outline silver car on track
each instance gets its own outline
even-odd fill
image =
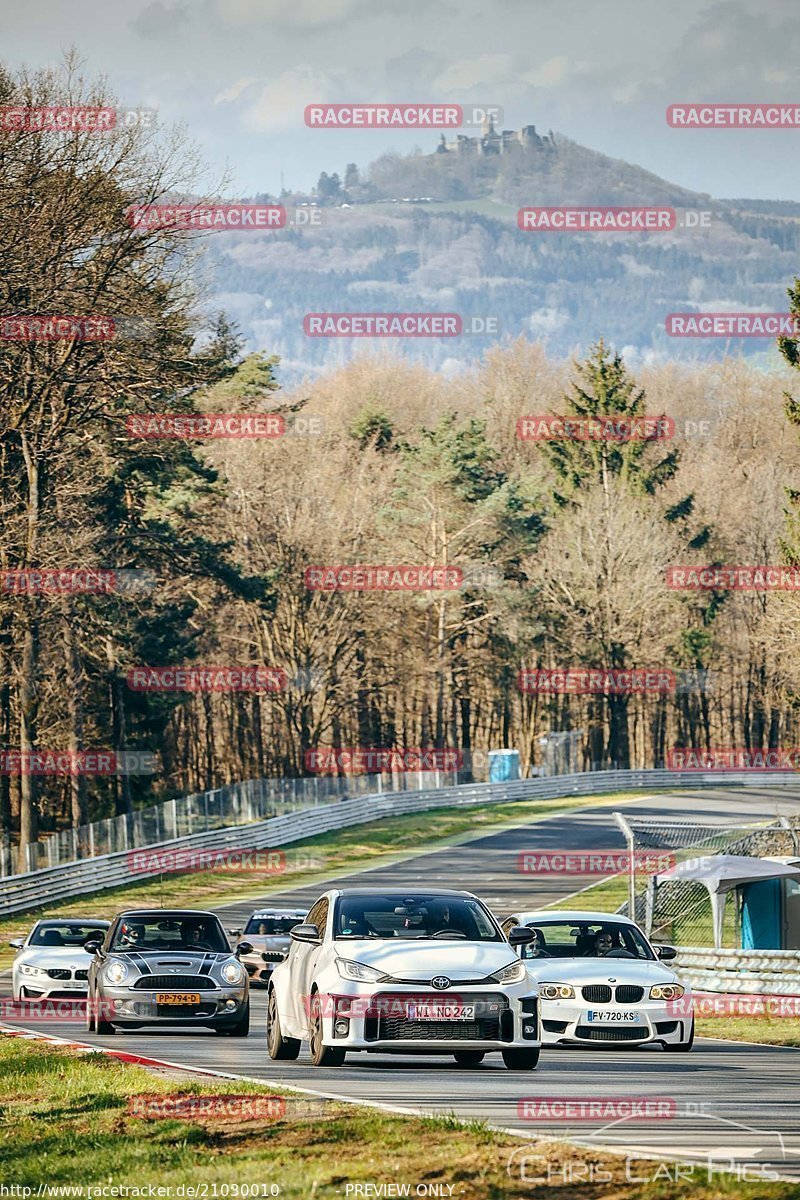
[[[87,1030],[108,1035],[118,1028],[137,1028],[144,1025],[184,1025],[208,1027],[231,1036],[244,1037],[249,1033],[249,979],[238,955],[250,952],[250,944],[242,941],[233,952],[216,914],[194,910],[132,910],[118,914],[103,940],[88,943],[84,949],[93,954],[88,978]]]

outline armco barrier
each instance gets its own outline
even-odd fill
[[[444,807],[611,793],[618,791],[733,786],[796,786],[800,803],[800,778],[786,773],[760,773],[755,779],[753,774],[729,772],[684,773],[655,769],[606,771],[490,784],[473,784],[396,793],[374,794],[299,811],[244,826],[233,826],[155,844],[162,848],[276,848],[336,829],[372,822],[379,818]],[[158,871],[131,871],[128,852],[120,852],[8,877],[0,881],[0,914],[12,914],[74,896],[96,892],[158,875]]]
[[[787,995],[800,996],[800,950],[717,950],[701,947],[681,947],[674,965],[681,979],[697,991],[763,995]]]

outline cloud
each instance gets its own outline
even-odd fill
[[[219,92],[214,96],[213,103],[215,104],[231,103],[236,101],[242,94],[246,90],[253,84],[259,81],[254,77],[243,77],[228,87]]]
[[[493,85],[507,82],[509,74],[513,68],[513,58],[511,54],[499,53],[497,54],[485,54],[473,59],[464,59],[452,64],[439,74],[433,82],[433,86],[445,93],[468,89],[483,85]]]
[[[569,71],[569,60],[564,56],[556,56],[549,59],[540,67],[526,73],[524,77],[527,82],[533,86],[541,88],[555,87],[563,83]]]
[[[335,94],[335,80],[305,63],[286,71],[273,81],[264,84],[257,95],[243,114],[243,123],[249,130],[261,133],[302,128],[304,110],[307,104],[328,99]]]
[[[347,20],[359,9],[363,7],[367,0],[292,0],[289,4],[282,0],[214,0],[214,11],[218,19],[235,26],[271,25],[287,28],[307,29],[338,24]]]

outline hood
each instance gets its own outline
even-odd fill
[[[279,951],[288,951],[291,939],[288,934],[284,935],[259,935],[243,934],[240,940],[247,941],[258,951],[268,950]]]
[[[337,956],[368,965],[395,978],[415,982],[429,981],[435,975],[445,975],[453,982],[478,980],[513,963],[516,957],[513,948],[505,942],[479,942],[459,940],[455,941],[411,939],[407,941],[349,939],[334,942]]]
[[[648,985],[677,982],[677,976],[669,967],[657,960],[605,959],[583,958],[566,959],[558,958],[524,959],[529,974],[538,981],[574,983],[581,984],[607,983],[612,979],[618,983]]]
[[[92,961],[92,956],[79,947],[28,946],[19,951],[15,959],[15,965],[28,964],[45,969],[53,968],[68,969],[86,969]]]
[[[170,967],[177,972],[197,972],[203,964],[222,962],[234,957],[233,951],[226,952],[192,951],[179,950],[173,951],[155,950],[135,951],[119,950],[109,952],[109,958],[121,958],[129,965],[138,969],[143,961],[152,973],[169,972]]]

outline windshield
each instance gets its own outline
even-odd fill
[[[265,936],[283,935],[288,937],[290,930],[303,921],[303,916],[282,917],[259,917],[255,916],[250,918],[244,930],[245,934],[251,934]]]
[[[334,935],[335,939],[430,939],[437,936],[439,940],[504,941],[502,935],[484,906],[473,898],[422,894],[387,896],[379,893],[338,897],[334,918]]]
[[[529,926],[536,935],[533,942],[523,947],[522,958],[594,958],[610,956],[653,960],[655,957],[642,934],[635,927],[610,920],[606,921],[574,921],[570,922],[540,921]]]
[[[230,952],[230,948],[221,926],[215,918],[166,918],[162,916],[134,916],[120,922],[115,932],[111,950],[118,951],[140,950],[145,951],[209,951],[217,953]]]
[[[107,922],[91,923],[47,922],[38,925],[32,934],[29,945],[33,946],[66,947],[81,947],[89,940],[103,940],[108,926]]]

